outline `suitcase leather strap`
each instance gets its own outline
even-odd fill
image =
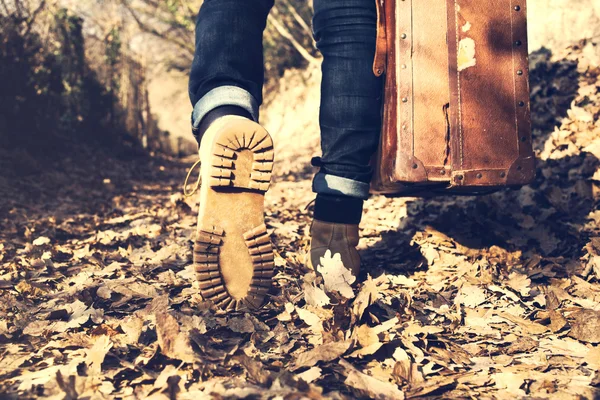
[[[387,56],[387,40],[385,18],[385,11],[384,0],[375,0],[377,12],[377,31],[376,48],[373,66],[373,71],[375,75],[379,77],[385,73]]]

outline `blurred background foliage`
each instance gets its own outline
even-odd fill
[[[0,149],[22,149],[39,156],[59,155],[82,143],[92,143],[109,147],[125,145],[134,148],[188,154],[196,149],[183,125],[189,123],[186,81],[194,50],[194,31],[196,16],[202,1],[195,0],[0,0]],[[304,0],[280,0],[270,16],[264,38],[266,91],[276,86],[286,70],[319,63],[310,30],[311,3]],[[169,129],[173,124],[159,124],[161,114],[177,114],[176,118],[182,121],[175,139]],[[153,91],[150,86],[154,83],[162,89]],[[171,111],[172,104],[177,104],[177,112]]]
[[[312,2],[304,0],[277,0],[269,18],[264,37],[265,71],[267,86],[278,78],[282,76],[286,69],[301,67],[307,64],[316,62],[317,52],[313,44],[311,28],[310,27]],[[170,67],[179,69],[187,72],[194,55],[194,31],[197,13],[203,1],[193,0],[168,0],[164,1],[148,0],[118,0],[124,8],[135,21],[140,30],[151,35],[170,47],[167,61]]]
[[[46,3],[42,2],[35,6],[23,0],[16,0],[11,7],[3,1],[0,17],[0,145],[4,148],[10,148],[26,146],[30,149],[44,150],[50,146],[55,152],[58,143],[80,140],[83,134],[91,140],[98,138],[100,131],[93,125],[108,120],[113,99],[86,63],[82,28],[83,20],[62,8],[56,8],[50,11]],[[107,142],[113,139],[112,135],[103,135],[102,139]]]

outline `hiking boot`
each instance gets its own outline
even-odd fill
[[[271,287],[274,270],[274,253],[264,221],[264,196],[270,185],[274,154],[272,138],[263,127],[251,120],[240,116],[223,116],[214,121],[203,134],[199,153],[201,165],[200,207],[196,240],[194,245],[193,260],[197,271],[201,294],[205,300],[210,300],[223,310],[256,309],[262,306]]]
[[[310,259],[313,269],[320,265],[320,258],[323,257],[327,250],[330,250],[332,255],[339,253],[345,267],[351,271],[353,276],[358,277],[360,269],[360,257],[356,248],[359,241],[359,229],[358,224],[349,224],[326,222],[314,219],[310,231],[311,236]]]

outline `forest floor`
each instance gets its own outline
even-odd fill
[[[555,56],[542,52],[531,55],[532,114],[537,155],[537,177],[533,185],[478,198],[392,199],[375,195],[367,201],[361,231],[360,251],[364,262],[364,282],[355,289],[323,281],[305,266],[312,198],[308,160],[317,151],[318,137],[314,119],[286,128],[290,115],[268,122],[279,150],[274,184],[267,197],[267,224],[275,244],[277,272],[270,304],[258,313],[222,314],[201,299],[190,261],[198,204],[181,196],[182,182],[194,159],[179,160],[161,156],[108,156],[92,149],[48,165],[23,155],[18,173],[5,173],[0,179],[0,387],[2,398],[121,399],[211,399],[479,398],[600,399],[600,68],[588,59],[591,43]],[[295,96],[297,120],[315,108],[315,94]],[[312,86],[319,78],[313,73],[302,77]],[[290,78],[290,94],[302,85]],[[325,267],[335,269],[335,260],[324,260]]]

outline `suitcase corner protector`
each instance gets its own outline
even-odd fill
[[[511,186],[520,186],[528,184],[532,182],[535,178],[535,158],[532,154],[531,156],[521,157],[517,158],[513,164],[512,164],[507,173],[506,185]]]
[[[415,157],[400,153],[396,157],[394,169],[394,180],[404,182],[424,182],[428,181],[428,176],[427,171],[423,163]]]

